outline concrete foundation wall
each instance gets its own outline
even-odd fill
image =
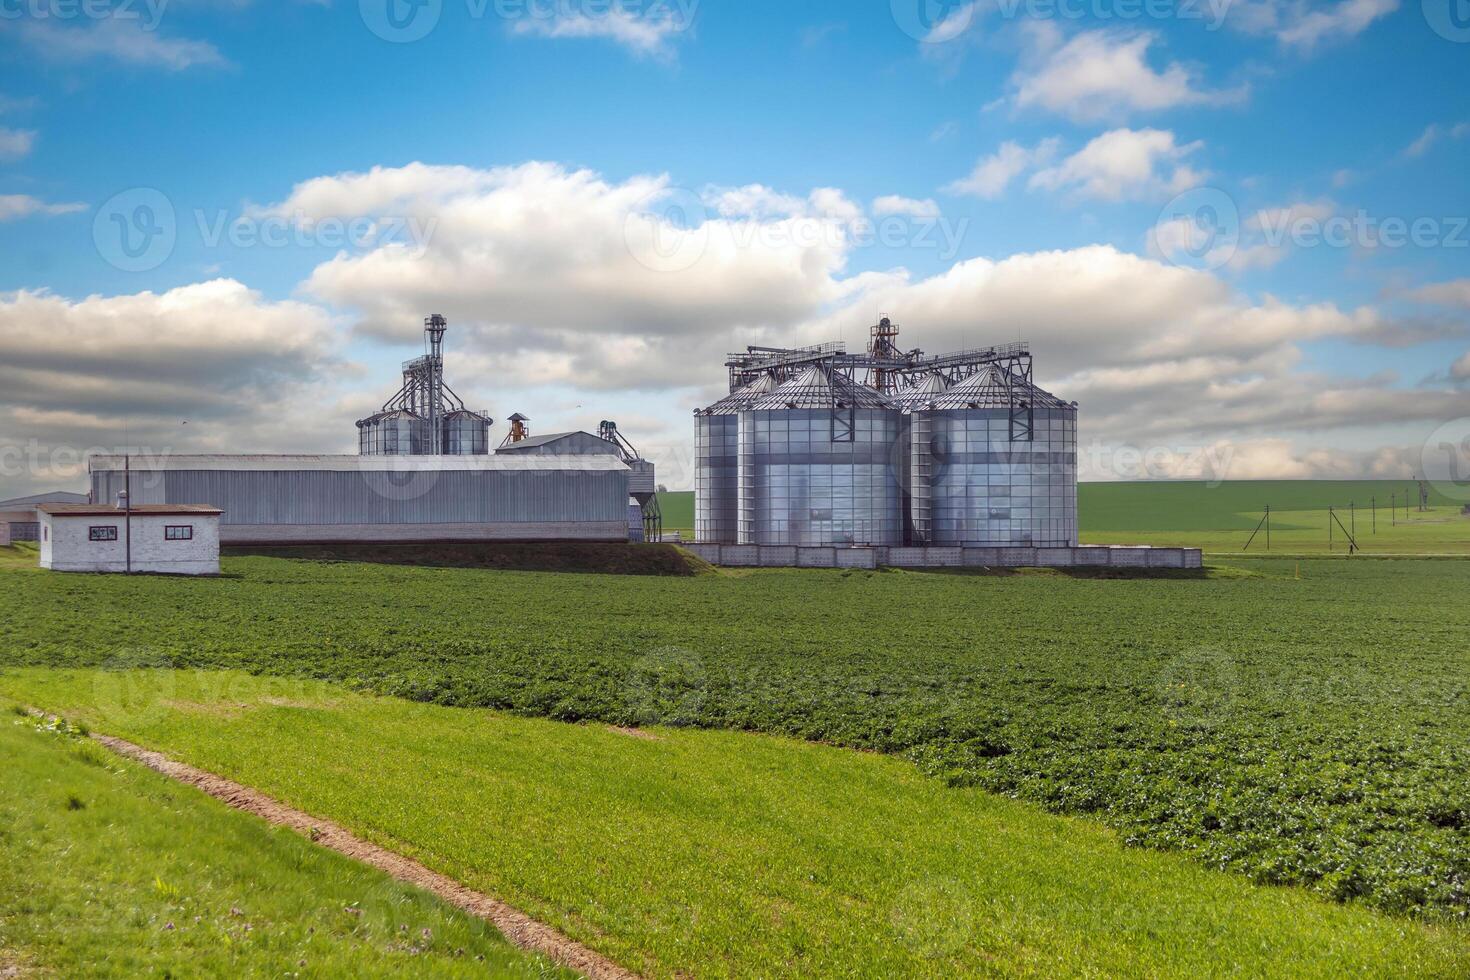
[[[1091,546],[1046,548],[941,548],[883,547],[868,548],[728,545],[695,542],[684,547],[711,564],[735,567],[853,567],[864,568],[887,567],[928,568],[957,567],[1103,567],[1197,569],[1202,567],[1202,553],[1199,549]]]
[[[576,541],[628,541],[629,529],[626,521],[599,522],[591,521],[566,522],[406,524],[357,524],[227,525],[221,526],[221,545],[273,544],[414,543],[472,541],[563,540]]]

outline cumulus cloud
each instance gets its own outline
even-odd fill
[[[34,215],[52,216],[78,212],[86,209],[86,205],[79,202],[49,203],[29,195],[0,195],[0,222],[16,220]]]
[[[1457,307],[1470,310],[1470,277],[1451,281],[1423,286],[1412,290],[1407,294],[1409,298],[1421,302],[1444,306]]]
[[[1228,15],[1231,25],[1247,33],[1275,37],[1283,47],[1308,54],[1323,45],[1351,39],[1361,33],[1378,20],[1399,9],[1400,0],[1343,0],[1339,2],[1313,5],[1302,0],[1247,0],[1233,5]]]
[[[1036,167],[1048,165],[1054,158],[1061,142],[1055,138],[1041,140],[1035,147],[1027,148],[1014,141],[1006,141],[992,154],[979,160],[970,174],[947,185],[944,189],[950,193],[990,199],[998,198],[1016,177]]]
[[[1461,123],[1450,126],[1445,126],[1435,123],[1426,127],[1418,137],[1403,150],[1402,156],[1412,159],[1424,156],[1438,143],[1444,138],[1459,139],[1470,134],[1470,123]]]
[[[1041,109],[1063,115],[1077,122],[1117,121],[1139,112],[1156,112],[1191,105],[1217,105],[1244,100],[1248,90],[1212,91],[1203,87],[1193,71],[1175,60],[1158,69],[1149,64],[1149,49],[1160,39],[1156,33],[1106,30],[1085,31],[1065,40],[1052,22],[1036,22],[1028,32],[1031,47],[1011,79],[1014,104],[1020,110]]]
[[[0,481],[16,493],[57,484],[75,487],[83,481],[85,451],[130,445],[154,452],[302,451],[347,450],[351,444],[353,413],[335,411],[339,332],[322,308],[296,301],[273,302],[233,280],[215,280],[162,292],[70,299],[50,292],[26,290],[0,294]]]
[[[113,16],[92,20],[81,26],[64,26],[54,19],[29,18],[16,23],[13,28],[24,43],[42,56],[55,61],[76,62],[96,59],[137,66],[158,68],[176,72],[195,67],[223,67],[229,63],[213,44],[200,40],[164,37],[155,30],[146,29],[142,20]]]
[[[1203,146],[1202,140],[1179,145],[1173,132],[1154,129],[1133,130],[1124,128],[1111,130],[1094,138],[1080,150],[1053,166],[1042,169],[1032,176],[1029,187],[1068,192],[1076,197],[1107,201],[1140,200],[1180,192],[1200,184],[1207,174],[1191,167],[1185,160]]]
[[[875,216],[906,216],[920,218],[929,218],[938,217],[941,212],[937,203],[931,199],[921,200],[899,196],[890,195],[876,198],[873,202],[872,209]]]
[[[598,38],[610,40],[641,57],[669,58],[673,55],[672,41],[690,26],[690,15],[683,13],[680,6],[659,7],[640,13],[613,4],[605,13],[591,13],[561,8],[551,12],[537,13],[533,4],[532,9],[522,16],[512,20],[510,30],[515,35],[556,39],[563,38]]]

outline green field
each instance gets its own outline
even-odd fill
[[[1263,889],[1173,856],[1126,848],[1106,829],[972,789],[950,789],[897,759],[745,734],[655,728],[637,736],[608,729],[358,696],[318,683],[195,671],[110,674],[27,670],[0,675],[0,690],[20,700],[60,705],[66,713],[271,793],[496,895],[649,977],[816,975],[1201,976],[1229,969],[1241,975],[1459,977],[1470,971],[1470,934],[1458,928],[1415,926],[1285,889]]]
[[[1336,526],[1329,537],[1330,508],[1336,509],[1341,522],[1364,554],[1437,554],[1470,555],[1470,517],[1461,513],[1464,504],[1432,489],[1429,512],[1406,511],[1404,502],[1418,492],[1412,481],[1235,481],[1216,484],[1162,481],[1142,483],[1084,483],[1079,485],[1079,522],[1082,543],[1198,547],[1215,554],[1241,553],[1268,505],[1273,511],[1269,550],[1278,554],[1347,554],[1347,537]],[[692,492],[660,495],[666,528],[692,535],[694,496]],[[1265,530],[1251,543],[1251,554],[1266,554]]]
[[[0,977],[275,976],[572,976],[511,948],[498,932],[425,894],[237,811],[117,757],[72,731],[8,713],[0,721],[0,942]]]
[[[951,786],[973,786],[1103,821],[1138,846],[1181,851],[1261,883],[1305,885],[1331,897],[1427,918],[1463,918],[1470,903],[1470,704],[1467,700],[1470,564],[1457,561],[1243,561],[1204,577],[1094,578],[1042,573],[995,575],[777,570],[662,578],[430,569],[241,558],[226,560],[226,578],[194,581],[0,572],[0,650],[7,665],[221,667],[342,681],[354,687],[447,705],[490,707],[567,721],[670,724],[760,731],[907,756]]]

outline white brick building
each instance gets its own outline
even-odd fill
[[[115,506],[80,504],[41,504],[37,509],[41,527],[40,567],[68,572],[137,572],[192,575],[214,575],[219,573],[219,525],[221,509],[203,505],[138,505],[127,512]]]

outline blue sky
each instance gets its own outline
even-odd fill
[[[156,5],[0,0],[0,308],[1,446],[29,446],[0,467],[0,491],[66,482],[59,449],[118,445],[120,421],[155,448],[347,451],[355,418],[392,393],[397,363],[416,352],[420,318],[441,309],[451,317],[451,382],[498,418],[520,409],[548,427],[591,425],[608,415],[669,460],[670,483],[686,483],[690,409],[719,395],[721,352],[749,342],[809,342],[835,333],[858,343],[880,312],[895,316],[913,346],[1034,340],[1042,383],[1080,402],[1091,477],[1404,475],[1433,435],[1470,417],[1470,182],[1470,10],[1464,0],[1162,4],[1137,0],[836,3],[568,0],[293,2],[182,0]],[[656,233],[699,234],[693,265],[649,270],[634,240],[645,222]],[[161,199],[169,247],[135,261],[118,252],[118,234]],[[332,221],[378,223],[356,243],[332,237]]]

